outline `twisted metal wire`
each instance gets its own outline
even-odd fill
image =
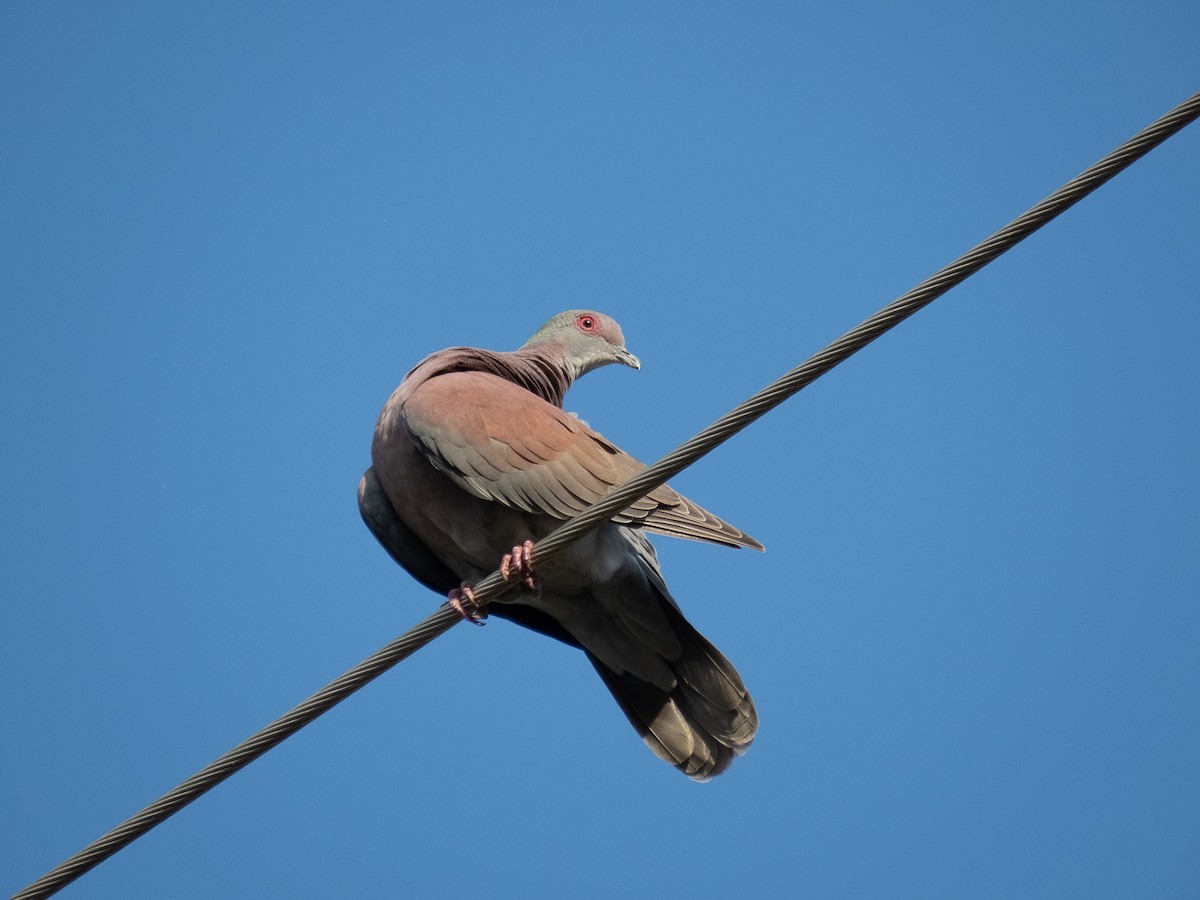
[[[846,359],[972,275],[1200,116],[1200,96],[1198,92],[1063,186],[1041,202],[741,404],[588,509],[565,523],[534,546],[533,563],[544,561],[666,481]],[[459,622],[460,614],[445,606],[298,705],[13,896],[12,900],[48,897],[93,868]],[[507,584],[497,570],[474,586],[474,598],[481,608],[501,593]]]
[[[11,900],[27,900],[49,897],[244,767],[368,683],[461,621],[460,616],[447,606],[441,606],[435,613],[227,752],[188,779],[75,854],[15,895]]]
[[[556,553],[590,529],[628,507],[633,502],[660,485],[895,326],[904,321],[1050,221],[1200,116],[1200,92],[1169,112],[998,231],[790,371],[768,385],[613,492],[554,531],[534,547],[533,562]]]

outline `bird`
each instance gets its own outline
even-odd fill
[[[697,782],[720,774],[751,745],[759,723],[755,705],[734,665],[688,622],[667,587],[648,532],[740,548],[764,549],[758,541],[663,485],[533,569],[529,555],[537,540],[646,468],[562,406],[569,386],[582,375],[611,363],[641,369],[615,319],[593,310],[569,310],[551,317],[515,352],[452,346],[422,359],[404,378],[383,407],[374,429],[370,466],[359,481],[358,498],[361,517],[384,549],[421,584],[444,596],[466,618],[479,622],[489,613],[581,649],[650,750]],[[475,605],[469,588],[499,566],[510,586],[482,612]]]

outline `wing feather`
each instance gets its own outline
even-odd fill
[[[474,495],[513,507],[564,520],[577,514],[643,470],[645,466],[568,413],[519,386],[487,372],[454,371],[433,377],[419,386],[403,403],[402,420],[417,444],[434,465]],[[613,521],[672,536],[727,545],[762,549],[757,541],[663,485],[613,517]]]

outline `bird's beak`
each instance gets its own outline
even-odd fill
[[[640,369],[640,360],[626,349],[622,347],[617,349],[617,362],[626,365],[635,369]]]

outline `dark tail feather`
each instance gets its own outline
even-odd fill
[[[710,643],[691,626],[677,609],[671,607],[668,612],[673,629],[683,648],[683,655],[669,663],[676,676],[676,683],[672,690],[665,691],[628,673],[617,674],[588,652],[588,657],[635,729],[654,753],[694,780],[705,781],[725,771],[735,757],[744,753],[753,740],[758,724],[758,717],[752,700],[734,666]]]

